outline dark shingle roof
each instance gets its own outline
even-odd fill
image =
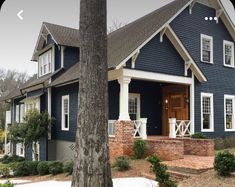
[[[49,23],[45,22],[43,22],[43,23],[49,31],[55,40],[56,43],[60,45],[75,47],[79,47],[79,30],[74,28],[71,28],[54,24]]]
[[[50,86],[54,86],[64,84],[68,82],[77,81],[78,81],[79,77],[79,73],[78,75],[79,69],[79,63],[77,63],[74,65],[65,72],[60,76],[53,81],[52,82],[50,85]]]

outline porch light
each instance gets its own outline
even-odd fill
[[[166,99],[165,102],[165,104],[168,104],[168,99]]]

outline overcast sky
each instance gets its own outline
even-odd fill
[[[61,25],[78,28],[79,22],[79,0],[6,0],[0,12],[0,68],[9,69],[13,69],[27,72],[32,75],[37,72],[37,67],[36,62],[30,62],[33,52],[41,26],[42,22],[45,21]],[[107,0],[108,4],[108,27],[111,26],[114,21],[120,23],[128,23],[174,0]],[[231,3],[230,5],[228,0],[222,0],[224,6],[228,7],[230,13],[235,24],[235,12]],[[22,21],[16,16],[20,9],[24,11],[22,15],[24,19]]]

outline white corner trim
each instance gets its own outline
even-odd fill
[[[69,115],[70,117],[70,112],[69,108],[70,106],[70,102],[69,95],[66,95],[62,96],[61,111],[61,130],[65,131],[69,131],[70,118]],[[64,119],[64,100],[67,99],[68,99],[68,128],[65,128]]]
[[[60,49],[61,55],[61,68],[65,67],[64,66],[64,50],[65,50],[64,46],[61,46],[61,51]]]
[[[224,66],[234,68],[234,43],[230,41],[223,40],[223,62]],[[228,45],[232,46],[232,58],[231,61],[232,59],[232,64],[231,65],[227,65],[225,62],[225,46]]]
[[[189,6],[189,14],[192,14],[192,10],[196,2],[194,0]]]
[[[213,93],[207,93],[201,92],[201,100],[200,104],[201,102],[200,108],[201,106],[201,132],[214,132],[214,104],[213,97]],[[210,97],[211,116],[210,123],[211,121],[210,127],[212,128],[208,129],[203,129],[203,105],[202,100],[203,102],[203,97]]]
[[[234,113],[235,109],[234,111],[235,103],[235,96],[233,95],[224,95],[224,131],[227,132],[231,132],[235,131],[235,118]],[[227,129],[226,124],[226,99],[232,99],[232,108],[233,112],[232,117],[232,127],[234,128],[230,129]]]
[[[116,67],[116,69],[120,69],[125,63],[126,62],[138,51],[144,46],[154,37],[163,29],[173,21],[178,15],[190,5],[193,1],[194,0],[191,0],[181,9],[170,19],[160,28],[154,33],[146,40],[138,47],[128,56]]]
[[[192,72],[192,84],[190,86],[190,119],[191,123],[190,128],[190,134],[194,134],[195,130],[195,88],[194,79],[194,75]]]
[[[200,47],[201,55],[201,62],[208,63],[209,64],[213,64],[213,50],[214,52],[213,47],[213,38],[214,37],[203,34],[200,34],[200,45],[201,49]],[[207,39],[208,39],[212,42],[210,42],[211,53],[211,57],[210,62],[204,61],[203,58],[203,42],[202,42],[204,38]]]

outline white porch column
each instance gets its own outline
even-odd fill
[[[170,129],[169,134],[169,138],[176,138],[176,128],[175,130],[176,126],[176,118],[169,118],[169,131]]]
[[[47,94],[48,98],[48,113],[51,118],[51,88],[48,88],[48,96]],[[48,140],[51,140],[51,128],[50,126],[48,133]]]
[[[195,116],[193,115],[195,115],[194,110],[195,110],[194,105],[195,107],[194,103],[195,105],[194,101],[195,103],[194,97],[195,99],[194,91],[195,93],[194,86],[194,76],[192,73],[192,84],[190,86],[190,119],[191,123],[190,128],[190,134],[194,134],[195,130],[194,125]]]
[[[119,111],[119,120],[130,120],[129,111],[128,112],[129,107],[128,109],[129,101],[129,84],[131,80],[131,78],[130,77],[126,77],[122,76],[123,77],[118,78],[118,81],[120,85],[120,95],[119,100],[120,104]]]

